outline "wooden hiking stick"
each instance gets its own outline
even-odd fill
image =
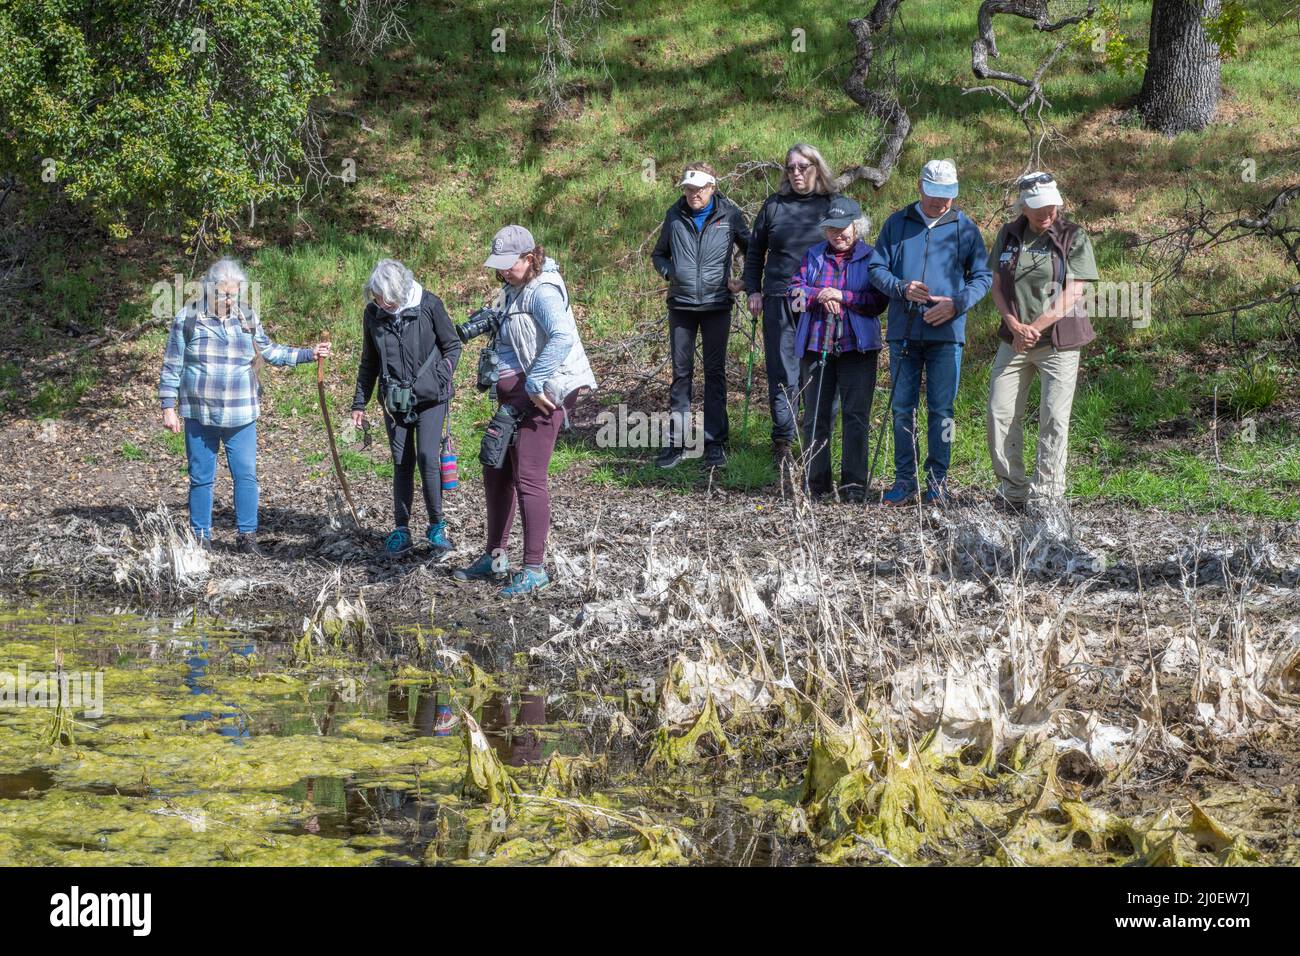
[[[335,472],[356,527],[360,530],[361,526],[345,474],[341,464],[327,404],[324,381],[324,357],[317,357],[317,377],[318,397],[325,425]],[[330,334],[327,330],[322,336],[322,341],[330,343]]]

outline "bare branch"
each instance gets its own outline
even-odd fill
[[[1025,96],[1019,103],[1006,91],[992,84],[964,89],[963,94],[979,92],[997,95],[1013,109],[1025,125],[1030,144],[1029,152],[1024,169],[1028,170],[1040,167],[1042,144],[1053,135],[1044,120],[1042,110],[1051,106],[1042,89],[1043,80],[1051,66],[1071,42],[1069,37],[1060,40],[1038,65],[1031,77],[991,68],[988,61],[999,57],[992,17],[1001,13],[1031,20],[1037,32],[1051,33],[1091,18],[1095,11],[1095,3],[1090,0],[1082,11],[1052,21],[1049,11],[1049,0],[983,0],[977,18],[978,37],[972,44],[972,70],[977,78],[1014,84],[1024,88]]]
[[[854,38],[857,51],[852,68],[843,85],[844,92],[866,112],[867,116],[878,120],[886,126],[887,132],[883,139],[880,157],[875,166],[860,165],[844,170],[835,181],[835,190],[842,190],[855,181],[868,180],[877,190],[889,180],[911,128],[910,117],[896,95],[897,84],[891,68],[885,82],[876,81],[869,87],[870,71],[877,52],[876,36],[883,32],[887,41],[898,8],[903,0],[878,0],[867,18],[850,19],[848,26]]]

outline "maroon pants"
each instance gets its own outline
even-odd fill
[[[547,473],[558,435],[565,418],[565,409],[573,410],[577,392],[568,395],[563,407],[544,414],[525,394],[523,375],[508,372],[502,374],[497,384],[498,400],[527,413],[518,426],[516,441],[509,450],[505,463],[498,469],[487,467],[483,469],[487,516],[487,553],[506,552],[517,504],[522,516],[525,564],[538,566],[543,563],[549,527],[550,509]]]

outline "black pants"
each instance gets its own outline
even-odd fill
[[[730,325],[730,308],[702,311],[669,308],[668,314],[672,359],[672,383],[670,391],[670,404],[673,444],[680,446],[684,437],[679,430],[679,424],[686,422],[691,409],[695,348],[697,334],[702,338],[705,381],[703,412],[705,445],[725,444],[729,434],[727,409],[726,359]]]
[[[819,364],[821,355],[809,353],[802,358],[801,371],[805,383],[803,426],[802,433],[805,452],[816,449],[807,469],[809,491],[814,494],[830,493],[831,489],[831,464],[830,441],[833,433],[835,400],[838,395],[842,420],[841,489],[852,487],[865,488],[871,409],[877,374],[879,349],[865,352],[857,351],[827,355],[824,368]],[[816,419],[815,434],[813,428],[814,415]]]
[[[409,425],[398,422],[385,410],[384,417],[394,464],[393,493],[394,527],[409,527],[414,489],[414,473],[417,463],[420,470],[423,494],[430,525],[442,522],[440,455],[441,439],[448,404],[418,404],[416,421]]]
[[[763,330],[765,363],[769,394],[769,407],[772,419],[772,440],[793,443],[796,437],[796,422],[800,399],[800,362],[794,351],[795,319],[788,296],[773,296],[765,295],[763,299]]]

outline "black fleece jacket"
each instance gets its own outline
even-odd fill
[[[395,317],[382,313],[374,303],[367,305],[363,318],[363,351],[358,371],[352,410],[363,410],[371,397],[377,380],[410,381],[433,351],[439,353],[413,385],[415,403],[420,404],[439,404],[451,399],[453,392],[453,375],[463,348],[442,300],[425,289],[419,305],[402,311]]]

